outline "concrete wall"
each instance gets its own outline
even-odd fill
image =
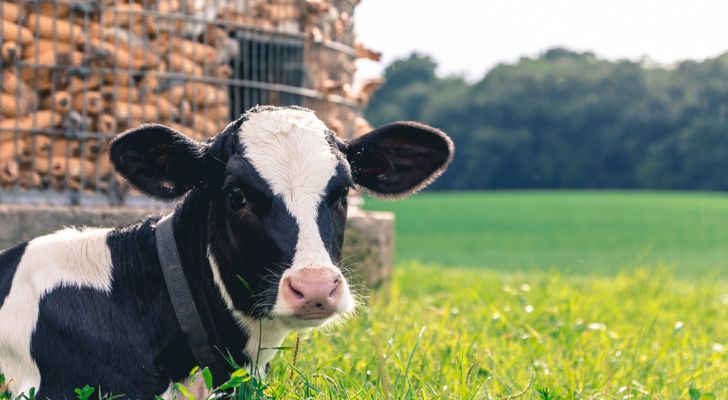
[[[68,226],[97,226],[104,227],[124,225],[138,221],[151,214],[166,214],[170,209],[158,208],[134,208],[130,207],[98,208],[86,208],[62,206],[0,205],[0,249],[5,249],[14,245]],[[356,283],[362,283],[369,287],[375,287],[390,276],[392,267],[394,217],[391,213],[375,212],[362,212],[355,208],[350,211],[347,226],[343,256],[343,264],[349,275],[353,277]]]

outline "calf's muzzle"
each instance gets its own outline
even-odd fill
[[[296,318],[304,320],[313,320],[329,318],[336,312],[343,297],[343,280],[340,273],[330,268],[322,267],[306,267],[294,270],[285,277],[282,283],[282,298],[289,306]]]

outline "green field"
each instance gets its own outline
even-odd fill
[[[237,392],[230,398],[335,399],[728,399],[728,197],[714,194],[537,192],[533,193],[455,194],[423,194],[401,202],[366,201],[369,209],[396,211],[398,262],[392,282],[372,292],[361,291],[368,301],[355,317],[334,329],[302,335],[297,353],[295,335],[291,335],[277,355],[265,384],[237,376]]]
[[[399,266],[391,286],[373,293],[369,308],[340,328],[327,334],[318,333],[302,341],[294,368],[292,350],[279,354],[269,380],[269,393],[278,392],[281,398],[362,399],[564,399],[728,399],[728,286],[702,277],[686,282],[671,277],[664,271],[640,270],[611,277],[580,277],[541,273],[519,274],[405,264]]]
[[[294,369],[291,351],[280,354],[268,389],[290,398],[463,399],[515,398],[534,399],[728,399],[728,196],[700,193],[547,192],[506,192],[502,193],[423,194],[398,203],[366,199],[366,208],[397,212],[396,248],[399,262],[392,285],[370,293],[369,308],[341,328],[303,341]]]
[[[399,261],[420,260],[425,263],[455,266],[471,266],[510,271],[549,270],[583,273],[609,273],[642,265],[647,266],[662,265],[683,273],[698,275],[718,273],[728,278],[728,195],[706,193],[598,192],[497,192],[493,193],[429,193],[394,202],[366,199],[366,209],[395,211],[397,218],[396,248]]]

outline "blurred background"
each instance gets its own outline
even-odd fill
[[[456,264],[504,266],[510,268],[553,267],[603,271],[636,263],[662,263],[684,270],[728,272],[726,204],[720,192],[728,190],[728,124],[726,118],[728,95],[728,47],[723,19],[728,7],[724,2],[644,1],[456,1],[365,1],[357,12],[357,29],[361,40],[383,52],[382,64],[360,61],[359,78],[383,75],[385,83],[374,94],[364,114],[374,126],[396,119],[418,120],[439,127],[454,138],[457,154],[448,171],[431,188],[439,192],[404,204],[380,206],[399,212],[399,255]],[[427,225],[439,236],[426,236]],[[458,196],[452,191],[469,191]]]

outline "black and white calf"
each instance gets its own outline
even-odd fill
[[[302,108],[256,107],[230,124],[222,133],[202,144],[162,125],[145,125],[121,134],[110,146],[110,157],[117,171],[143,192],[158,199],[181,199],[171,217],[173,233],[191,298],[211,348],[231,356],[258,374],[275,353],[275,349],[290,331],[319,327],[353,312],[356,303],[339,268],[349,187],[358,185],[378,196],[396,198],[418,191],[442,173],[453,156],[453,144],[443,132],[417,123],[405,122],[389,124],[348,143],[338,140],[312,112]],[[159,218],[152,217],[133,225],[114,229],[66,229],[27,242],[0,254],[0,370],[11,382],[11,390],[18,394],[38,387],[39,398],[73,398],[72,389],[88,384],[109,392],[135,398],[152,398],[167,391],[171,383],[183,379],[198,362],[176,315],[158,254],[155,232]]]

